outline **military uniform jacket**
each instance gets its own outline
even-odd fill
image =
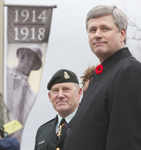
[[[141,63],[137,61],[134,57],[132,57],[128,49],[129,48],[123,48],[115,53],[104,61],[102,64],[104,69],[102,73],[98,75],[94,71],[94,74],[91,79],[89,86],[82,100],[82,105],[78,110],[74,118],[73,122],[72,127],[69,132],[65,142],[64,150],[141,150]]]
[[[72,120],[67,125],[64,129],[61,135],[60,139],[57,139],[56,132],[56,126],[58,119],[57,115],[56,118],[46,123],[39,128],[37,132],[35,144],[35,150],[63,150],[65,139],[67,135],[67,131],[69,128],[71,124]]]

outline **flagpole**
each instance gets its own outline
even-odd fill
[[[0,0],[0,25],[1,23],[0,28],[0,92],[3,96],[4,92],[4,6],[3,8],[4,4],[4,1],[2,0]]]

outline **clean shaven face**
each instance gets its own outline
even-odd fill
[[[126,33],[125,29],[118,31],[118,29],[114,22],[113,17],[110,15],[107,15],[103,16],[91,19],[88,22],[88,26],[87,30],[88,32],[89,44],[93,53],[99,58],[100,62],[102,62],[107,58],[113,54],[120,49],[124,47],[124,42],[123,42],[125,38]]]

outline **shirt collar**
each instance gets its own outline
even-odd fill
[[[77,108],[75,111],[64,118],[66,120],[67,124],[69,123],[74,116],[77,110]],[[61,121],[63,117],[61,117],[58,113],[58,127],[60,123],[60,121]]]
[[[68,124],[75,115],[77,110],[77,108],[74,112],[65,117],[65,119],[67,123]],[[56,128],[57,131],[59,129],[60,121],[61,121],[63,117],[61,117],[58,113],[58,122]]]

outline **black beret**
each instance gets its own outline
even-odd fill
[[[47,86],[47,88],[49,91],[54,84],[69,82],[78,83],[79,84],[78,78],[77,77],[75,73],[69,70],[64,69],[60,69],[62,70],[57,71],[50,80]]]

